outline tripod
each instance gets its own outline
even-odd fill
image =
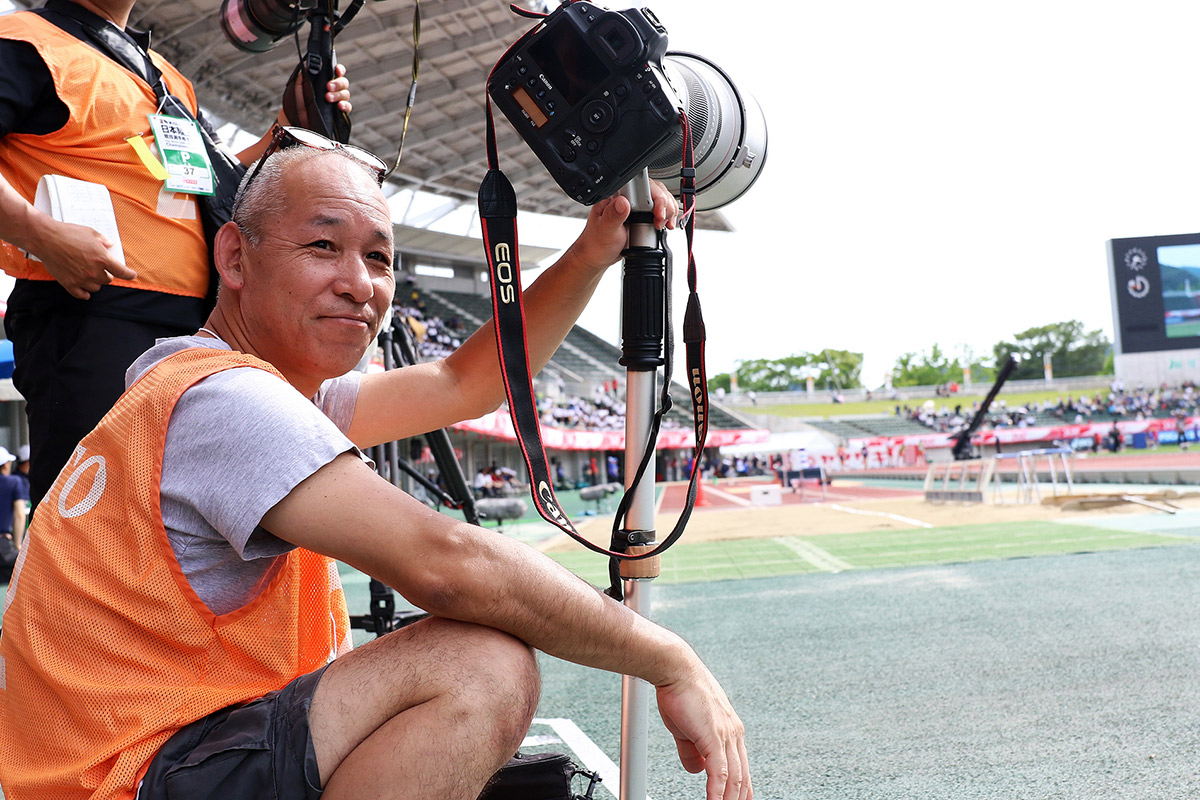
[[[376,464],[376,472],[399,488],[404,474],[422,486],[441,505],[463,511],[466,521],[479,526],[480,519],[470,487],[455,455],[446,429],[439,429],[423,435],[432,453],[445,489],[428,479],[399,455],[399,442],[391,442],[370,448],[369,454]],[[369,582],[370,610],[367,615],[351,616],[351,627],[366,630],[379,636],[427,617],[423,611],[396,612],[394,590],[372,577]],[[403,318],[393,317],[390,325],[380,332],[378,340],[383,349],[384,367],[389,370],[418,363],[411,329]]]

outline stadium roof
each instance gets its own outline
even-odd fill
[[[511,12],[507,0],[425,0],[421,2],[420,65],[416,101],[405,142],[403,161],[391,180],[394,190],[411,189],[432,193],[473,208],[485,169],[484,88],[487,73],[509,44],[534,23]],[[222,0],[141,0],[134,8],[129,24],[153,31],[153,46],[194,82],[201,105],[216,121],[230,122],[255,133],[268,129],[278,109],[283,86],[299,58],[294,38],[288,37],[267,53],[243,53],[227,41],[218,19]],[[348,67],[354,105],[352,141],[393,161],[399,145],[412,72],[413,38],[412,34],[413,0],[369,0],[337,39],[337,58]],[[522,210],[569,217],[584,217],[587,209],[565,197],[537,159],[500,114],[497,125],[502,168],[515,187]],[[728,231],[730,226],[720,212],[703,212],[696,217],[699,226]],[[540,11],[558,4],[547,0],[525,0],[523,4]],[[41,5],[40,0],[13,0],[19,8]],[[309,27],[301,27],[300,44],[303,48]],[[337,6],[345,11],[350,0],[342,0]]]
[[[480,239],[396,224],[394,228],[396,250],[402,254],[419,258],[425,257],[439,261],[449,261],[459,264],[466,264],[487,268],[487,263]],[[557,252],[555,249],[522,244],[518,247],[522,268],[530,268]]]

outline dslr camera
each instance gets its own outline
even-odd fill
[[[488,82],[488,93],[569,197],[588,206],[612,195],[644,168],[656,151],[679,131],[682,103],[666,79],[661,64],[667,48],[666,30],[648,8],[610,12],[588,2],[574,2],[560,7],[546,17],[537,30],[517,43],[497,64]]]
[[[686,114],[694,153],[696,210],[716,209],[740,197],[755,182],[765,163],[767,141],[765,117],[756,100],[739,91],[729,76],[714,63],[696,54],[667,51],[667,32],[649,8],[609,11],[587,0],[568,0],[510,48],[494,68],[487,87],[490,95],[567,195],[587,206],[614,194],[645,168],[651,177],[668,182],[681,176],[684,136],[681,117]]]

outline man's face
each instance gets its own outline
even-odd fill
[[[359,360],[375,336],[394,294],[392,229],[390,211],[377,185],[361,170],[340,157],[326,155],[303,163],[303,168],[290,171],[284,179],[284,213],[262,225],[262,240],[256,248],[247,242],[242,252],[244,283],[239,292],[241,312],[253,351],[273,364],[294,384],[317,382],[348,372]]]

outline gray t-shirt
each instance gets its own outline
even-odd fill
[[[259,527],[262,517],[297,485],[343,452],[359,452],[346,436],[355,409],[360,375],[354,372],[324,383],[315,398],[306,399],[287,383],[260,369],[242,366],[214,374],[194,384],[179,398],[168,424],[161,482],[162,515],[169,541],[191,587],[215,615],[225,614],[246,605],[271,580],[280,560],[293,546]],[[168,355],[193,346],[231,350],[222,340],[192,336],[160,340],[130,367],[125,378],[127,386]]]

